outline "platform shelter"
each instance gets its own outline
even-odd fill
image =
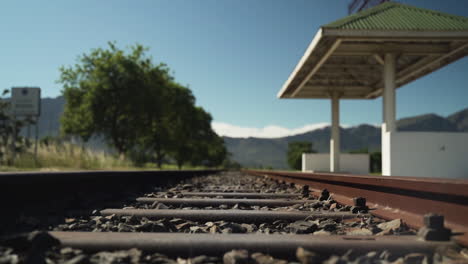
[[[415,7],[398,3],[388,2],[341,19],[321,27],[316,34],[306,51],[278,94],[279,98],[331,99],[331,113],[330,168],[332,172],[340,172],[339,99],[372,99],[383,96],[382,147],[382,165],[383,175],[468,177],[468,133],[397,132],[395,90],[409,83],[467,55],[468,51],[468,18]],[[451,87],[441,87],[449,92]],[[439,175],[443,173],[451,175]]]

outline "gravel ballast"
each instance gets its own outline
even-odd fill
[[[41,240],[30,236],[14,244],[0,243],[0,263],[66,263],[70,264],[89,263],[170,263],[185,264],[224,263],[228,264],[241,263],[271,264],[288,263],[447,263],[451,261],[458,263],[468,263],[468,251],[464,249],[449,249],[429,255],[415,253],[402,255],[395,252],[381,251],[370,251],[366,254],[354,254],[352,250],[341,256],[330,255],[324,256],[302,248],[297,248],[296,257],[291,259],[278,259],[270,252],[249,252],[243,249],[238,249],[226,252],[221,256],[195,256],[188,258],[179,258],[152,252],[146,252],[136,249],[107,252],[87,252],[71,248],[60,248],[52,242],[44,244],[40,241],[48,241],[46,236],[42,235]],[[276,221],[265,223],[218,221],[193,221],[177,218],[153,219],[146,217],[108,215],[102,217],[98,210],[89,209],[87,213],[64,216],[60,223],[51,225],[40,230],[48,231],[131,232],[164,232],[193,234],[198,233],[229,234],[234,233],[293,234],[325,236],[336,235],[375,235],[379,236],[392,235],[416,235],[416,231],[410,228],[400,219],[389,221],[368,215],[357,213],[354,219],[333,219],[325,218],[313,220],[307,219],[296,221]],[[183,192],[202,192],[206,190],[229,193],[238,192],[282,194],[296,194],[301,203],[288,206],[264,206],[246,205],[241,202],[233,205],[226,205],[197,207],[181,205],[177,206],[157,202],[153,203],[142,203],[132,199],[120,206],[124,209],[136,209],[233,210],[297,211],[306,212],[352,212],[352,206],[341,205],[333,200],[333,195],[318,199],[310,196],[307,188],[292,184],[282,183],[261,177],[245,175],[238,172],[225,172],[218,174],[191,178],[169,188],[154,187],[154,191],[142,194],[131,194],[135,197],[176,198],[185,198]],[[196,198],[211,199],[202,195]],[[37,248],[39,244],[45,246]]]

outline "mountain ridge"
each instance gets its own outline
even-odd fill
[[[287,168],[286,155],[289,142],[298,141],[308,141],[313,143],[313,148],[320,153],[329,152],[330,126],[295,135],[277,138],[258,138],[252,137],[246,138],[224,137],[227,148],[232,154],[232,158],[244,166],[249,167],[270,167],[276,169],[283,169]],[[433,113],[403,118],[397,121],[397,130],[406,132],[417,131],[444,132],[468,132],[468,108],[445,117],[443,117]],[[368,124],[361,124],[356,126],[345,128],[340,127],[341,143],[341,152],[348,152],[363,149],[367,149],[370,151],[380,151],[381,147],[381,132],[380,127]],[[261,145],[257,144],[261,141]]]

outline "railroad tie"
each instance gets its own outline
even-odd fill
[[[135,199],[141,203],[147,203],[152,204],[156,202],[161,203],[168,205],[181,206],[179,205],[188,206],[199,206],[201,207],[226,205],[230,206],[238,204],[242,204],[250,206],[275,206],[279,207],[284,206],[289,206],[297,204],[313,203],[316,200],[292,200],[270,199],[228,199],[230,198],[223,199],[219,199],[213,198],[209,199],[197,198],[157,198],[142,197]]]
[[[273,199],[296,198],[302,195],[299,193],[257,193],[235,192],[180,192],[179,194],[185,197],[213,197],[236,198],[249,198],[256,199],[267,198]]]
[[[128,216],[145,217],[153,219],[172,218],[179,218],[192,221],[220,221],[220,220],[245,223],[246,222],[258,223],[261,222],[271,222],[279,220],[289,221],[310,220],[323,218],[336,219],[344,219],[355,218],[361,216],[370,216],[366,214],[356,214],[349,212],[326,212],[314,211],[310,212],[304,211],[273,211],[251,210],[238,210],[234,209],[226,210],[195,210],[173,209],[107,209],[100,211],[101,215],[106,216],[114,215],[119,216]]]
[[[266,249],[276,256],[292,257],[299,246],[320,254],[343,254],[352,249],[354,253],[365,253],[369,251],[379,251],[388,250],[397,252],[401,254],[410,253],[423,253],[432,252],[439,248],[454,245],[450,242],[436,241],[424,241],[415,236],[323,236],[303,235],[227,234],[192,234],[188,235],[183,233],[118,233],[96,232],[48,232],[54,237],[60,241],[62,246],[82,249],[89,251],[118,250],[136,248],[151,252],[158,252],[169,255],[190,257],[203,254],[208,255],[217,255],[222,254],[234,248],[246,249],[250,252],[260,252]]]

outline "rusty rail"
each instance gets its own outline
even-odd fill
[[[0,199],[5,202],[2,207],[4,211],[0,220],[0,235],[8,234],[28,230],[27,225],[17,225],[18,219],[23,218],[33,218],[40,219],[38,228],[45,228],[58,220],[59,216],[71,213],[84,212],[90,213],[95,209],[101,209],[128,201],[138,197],[136,193],[147,193],[153,191],[156,186],[167,186],[191,177],[215,173],[220,170],[170,170],[166,171],[158,170],[141,170],[139,171],[87,171],[65,172],[16,172],[0,173]]]
[[[409,227],[418,228],[424,226],[423,216],[428,213],[437,213],[445,216],[447,226],[456,234],[453,239],[464,246],[468,246],[468,180],[412,177],[353,175],[329,173],[309,173],[282,171],[244,170],[245,173],[261,176],[267,176],[277,180],[308,185],[314,196],[319,196],[322,189],[326,189],[333,195],[333,199],[342,204],[353,205],[353,197],[362,197],[367,198],[367,205],[375,210],[370,211],[373,215],[387,219],[401,218]]]

